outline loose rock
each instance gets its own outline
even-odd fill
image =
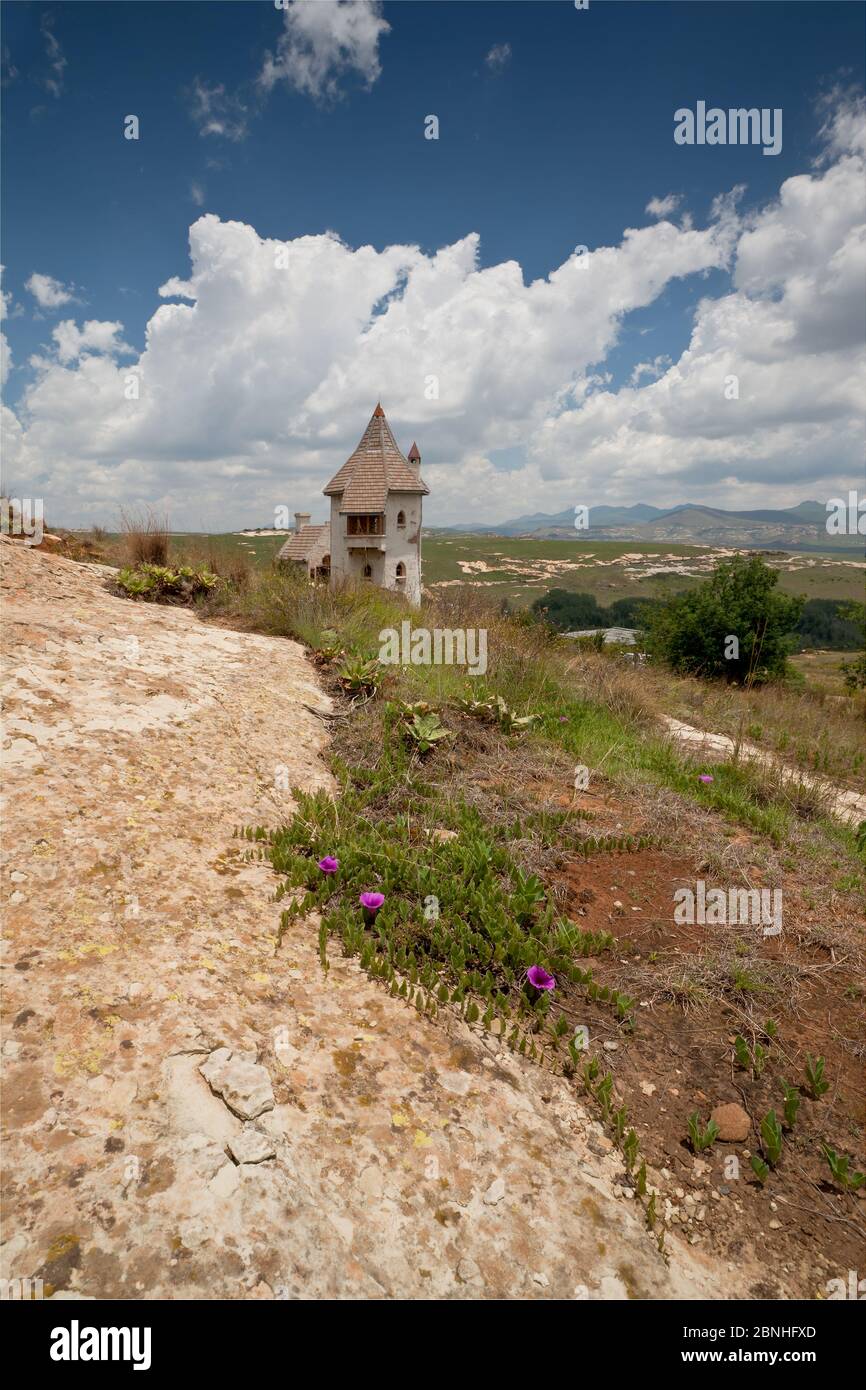
[[[255,1164],[276,1156],[275,1147],[271,1139],[253,1126],[248,1124],[241,1133],[228,1141],[227,1147],[238,1164],[246,1163]]]
[[[712,1110],[710,1118],[719,1126],[719,1139],[725,1142],[741,1142],[747,1139],[751,1129],[751,1122],[749,1116],[742,1106],[736,1103],[725,1103],[717,1106]]]
[[[199,1069],[214,1093],[220,1095],[230,1109],[242,1119],[253,1119],[265,1111],[273,1109],[275,1101],[270,1076],[265,1068],[257,1063],[255,1053],[232,1052],[229,1048],[220,1048],[211,1053]]]

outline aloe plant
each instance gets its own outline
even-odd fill
[[[537,716],[533,715],[518,716],[514,710],[510,709],[506,702],[501,696],[496,695],[496,716],[501,729],[507,733],[523,730],[536,721]]]
[[[759,1078],[765,1067],[768,1055],[767,1049],[759,1043],[755,1043],[754,1048],[750,1048],[745,1038],[738,1034],[735,1039],[734,1044],[735,1055],[737,1063],[743,1070],[751,1071],[755,1078]]]
[[[613,1084],[613,1078],[610,1073],[606,1073],[605,1077],[598,1084],[595,1091],[595,1096],[601,1107],[604,1118],[606,1119],[610,1116]]]
[[[636,1161],[638,1151],[639,1143],[637,1135],[633,1128],[628,1131],[623,1142],[623,1152],[627,1171],[631,1172]],[[645,1165],[642,1165],[644,1172],[644,1188],[645,1186]]]
[[[412,716],[411,722],[406,727],[406,734],[415,744],[419,752],[423,754],[427,752],[438,742],[453,737],[453,734],[442,725],[438,715],[434,713],[417,713]]]
[[[813,1098],[817,1100],[829,1089],[829,1083],[824,1080],[825,1059],[821,1056],[814,1059],[808,1053],[805,1071],[808,1088]]]
[[[751,1156],[751,1166],[761,1185],[765,1184],[770,1174],[770,1170],[766,1162],[757,1155]]]
[[[783,1110],[785,1126],[789,1129],[793,1129],[795,1124],[800,1103],[800,1096],[799,1089],[790,1085],[782,1078],[782,1084],[784,1100]]]
[[[762,1119],[760,1128],[762,1145],[765,1159],[771,1168],[775,1168],[780,1160],[783,1143],[783,1134],[774,1109],[770,1109]]]
[[[753,1074],[757,1079],[762,1074],[767,1058],[767,1051],[761,1044],[756,1042],[752,1054],[752,1064]]]
[[[346,657],[337,670],[338,679],[344,690],[356,694],[375,691],[381,683],[383,673],[381,665],[375,658],[365,659],[359,656]]]
[[[314,656],[321,662],[327,663],[335,661],[344,651],[338,633],[332,629],[324,629],[321,634],[318,646],[314,650]]]
[[[739,1067],[744,1070],[751,1070],[751,1053],[745,1038],[739,1034],[735,1037],[734,1046],[736,1060]]]
[[[832,1176],[839,1186],[845,1190],[855,1191],[862,1187],[866,1184],[866,1173],[859,1171],[849,1171],[849,1165],[850,1161],[847,1155],[837,1154],[828,1144],[821,1142],[821,1150],[831,1170]]]
[[[704,1129],[699,1113],[694,1111],[688,1118],[688,1129],[693,1151],[699,1153],[712,1146],[719,1134],[719,1125],[711,1118]]]

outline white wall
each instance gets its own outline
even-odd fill
[[[366,551],[349,549],[346,534],[347,518],[339,513],[341,498],[331,497],[331,574],[334,581],[344,578],[362,581],[364,564],[369,563],[372,568],[372,582],[384,588],[404,592],[414,607],[420,603],[421,593],[420,562],[420,537],[422,517],[422,497],[418,494],[390,493],[386,502],[384,552],[372,547]],[[396,566],[400,561],[406,566],[406,579],[399,582],[396,577]],[[398,527],[397,518],[401,510],[405,516],[405,525]]]

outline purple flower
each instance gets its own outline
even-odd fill
[[[714,779],[713,775],[709,774],[701,774],[699,777],[699,781],[704,784],[709,784],[713,783]]]
[[[559,718],[559,722],[568,722],[568,720],[567,716],[560,716]]]
[[[325,856],[317,862],[317,866],[325,875],[336,873],[339,867],[339,860],[332,856]]]
[[[536,965],[529,968],[526,973],[526,978],[533,987],[541,991],[550,991],[556,988],[556,979],[543,968]]]
[[[384,895],[380,893],[367,891],[359,895],[359,904],[371,913],[377,912],[381,907],[385,900]]]

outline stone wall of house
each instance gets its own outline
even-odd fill
[[[420,555],[422,512],[422,495],[416,494],[390,493],[386,504],[384,537],[372,538],[367,550],[350,550],[346,516],[340,514],[341,497],[331,497],[331,575],[334,582],[344,579],[363,581],[365,563],[371,565],[370,581],[384,588],[404,592],[414,607],[421,603]],[[397,579],[397,563],[403,563],[406,571],[405,579]],[[398,515],[403,512],[404,524],[398,526]]]

